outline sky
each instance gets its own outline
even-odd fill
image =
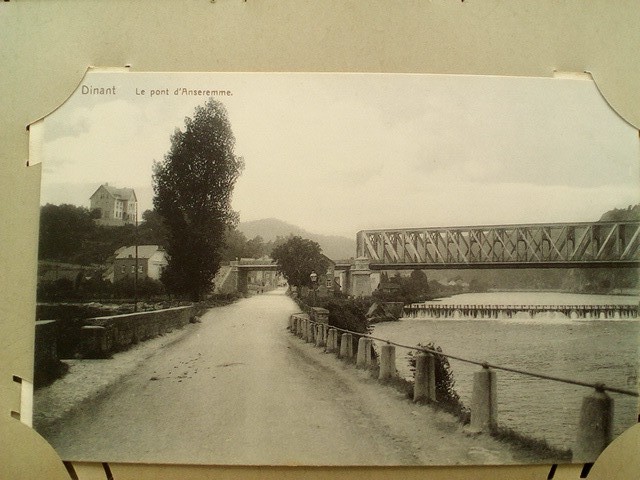
[[[89,198],[101,183],[136,189],[140,212],[152,208],[152,165],[169,151],[171,134],[209,97],[174,95],[176,88],[231,91],[231,96],[215,97],[226,106],[236,141],[235,151],[246,163],[234,189],[233,206],[243,221],[275,217],[315,233],[353,237],[362,229],[595,221],[606,211],[640,203],[640,144],[637,131],[616,115],[589,79],[389,74],[142,73],[126,72],[88,72],[78,89],[44,121],[41,205],[68,203],[89,207]],[[83,94],[83,86],[93,89],[115,87],[115,95]],[[151,90],[164,90],[169,93],[151,96]]]

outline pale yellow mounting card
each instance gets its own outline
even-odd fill
[[[0,378],[1,431],[0,478],[80,478],[264,478],[425,478],[483,478],[578,479],[585,470],[581,464],[542,465],[367,467],[290,467],[277,460],[277,466],[164,465],[162,458],[150,464],[117,463],[109,457],[69,462],[66,468],[52,447],[31,429],[39,210],[42,203],[76,202],[83,194],[77,185],[101,183],[104,176],[123,183],[129,175],[105,170],[96,176],[81,163],[82,149],[100,149],[99,161],[130,154],[132,145],[64,143],[64,139],[88,131],[96,142],[102,138],[97,128],[124,129],[137,119],[179,127],[200,101],[212,96],[228,104],[240,138],[260,121],[260,105],[283,118],[304,101],[318,122],[325,122],[320,105],[332,105],[331,113],[353,122],[364,120],[369,95],[370,131],[387,141],[377,149],[358,136],[342,152],[333,145],[324,160],[316,148],[311,166],[325,160],[332,177],[323,179],[321,169],[304,171],[289,212],[304,223],[304,209],[312,208],[311,185],[327,183],[322,193],[337,204],[309,215],[329,233],[348,235],[352,222],[343,209],[367,217],[344,191],[367,195],[358,184],[376,176],[366,168],[393,174],[416,187],[422,174],[409,159],[417,152],[399,134],[417,126],[409,121],[412,106],[416,115],[425,113],[406,96],[415,86],[409,74],[456,74],[457,89],[464,88],[464,75],[483,76],[467,96],[500,95],[489,85],[498,77],[525,77],[524,84],[576,84],[592,90],[579,104],[598,97],[600,113],[608,104],[618,116],[628,176],[621,187],[616,181],[616,147],[604,147],[597,131],[590,131],[604,158],[572,158],[575,186],[587,188],[599,169],[612,182],[584,197],[568,195],[559,187],[527,191],[528,200],[522,212],[525,222],[590,220],[612,198],[612,207],[638,203],[638,128],[640,124],[640,61],[638,57],[640,8],[635,2],[521,1],[312,2],[251,0],[100,2],[29,2],[17,0],[0,3],[0,29],[3,41],[0,50],[0,132],[0,216],[2,220],[0,262],[1,373]],[[640,469],[638,453],[640,433],[636,424],[611,445],[590,470],[588,478],[636,478]],[[467,207],[451,200],[459,224],[520,223],[515,209],[503,217],[495,217],[496,200],[488,189]],[[494,154],[459,164],[462,173],[480,183],[501,177],[503,189],[527,180],[503,169]],[[377,227],[444,225],[449,218],[436,198],[430,221],[410,226],[411,198],[404,196],[401,214],[394,216],[381,196],[371,195],[373,210],[399,223],[380,225],[375,216],[366,219]],[[403,108],[384,112],[407,127],[395,136],[383,137],[376,100],[393,97],[395,87]],[[156,161],[167,151],[169,130],[140,143]],[[237,185],[240,192],[261,188],[260,179],[270,175],[269,170],[247,169],[247,177]],[[235,207],[262,219],[271,204],[267,188],[261,202],[249,201]],[[278,163],[278,168],[291,171],[297,164],[294,157],[315,144],[309,137],[284,154],[290,163]],[[369,148],[370,162],[342,164],[334,156]],[[454,178],[449,161],[441,156],[434,185]],[[568,203],[559,208],[530,201],[546,192]],[[402,159],[376,157],[395,137]],[[258,156],[261,146],[240,140],[240,155]],[[141,204],[150,209],[152,191],[147,183],[140,187]],[[542,181],[549,164],[529,157],[540,168],[527,170]],[[538,92],[540,116],[557,105]],[[460,135],[476,143],[472,117]],[[65,108],[75,108],[73,118],[55,126]],[[326,131],[340,141],[344,132],[335,127]],[[577,104],[556,91],[559,103]],[[289,128],[313,129],[290,120]],[[375,74],[369,84],[356,74]],[[441,99],[447,86],[430,84],[431,92],[441,87]],[[91,116],[99,112],[107,119],[103,124]],[[371,185],[384,190],[385,183],[374,179]],[[73,159],[64,167],[64,148]],[[562,108],[553,119],[562,126]],[[516,88],[509,101],[520,103]],[[434,118],[429,134],[441,127]],[[418,209],[427,198],[414,197]],[[334,92],[334,102],[319,102]],[[120,139],[136,140],[124,131]],[[266,129],[264,135],[277,135],[278,131]],[[147,175],[135,170],[131,177]],[[171,457],[167,463],[183,463]],[[116,163],[120,173],[127,167]],[[569,108],[567,118],[577,113]]]

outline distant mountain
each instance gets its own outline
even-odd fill
[[[307,231],[302,228],[274,218],[257,220],[239,223],[238,230],[244,234],[248,240],[260,235],[265,242],[272,241],[279,237],[286,237],[290,235],[300,236],[317,242],[321,247],[324,254],[333,260],[346,259],[356,256],[356,244],[355,237],[351,239],[341,236],[330,236],[312,233]]]

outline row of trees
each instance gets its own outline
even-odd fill
[[[133,278],[124,278],[112,283],[97,276],[87,278],[80,275],[75,281],[68,278],[60,278],[56,280],[39,283],[37,287],[37,299],[41,302],[81,301],[96,300],[103,301],[115,299],[132,299],[134,295],[134,289],[139,300],[151,300],[166,293],[163,284],[159,281],[147,278],[139,279],[134,287]]]
[[[137,240],[139,244],[149,244],[166,245],[166,230],[162,218],[154,211],[145,211],[142,216],[142,221],[137,230],[134,225],[114,226],[97,225],[94,221],[94,215],[87,208],[68,204],[56,205],[48,204],[41,207],[40,216],[39,259],[82,265],[103,264],[112,256],[117,248],[128,245],[133,245]]]
[[[294,236],[285,237],[279,236],[276,239],[265,242],[263,238],[258,235],[253,238],[249,239],[239,230],[235,228],[229,228],[225,235],[225,246],[222,252],[222,259],[226,261],[230,261],[242,258],[259,258],[265,256],[271,257],[274,249],[278,246],[283,244]]]
[[[137,237],[138,244],[159,245],[166,248],[167,242],[167,228],[162,217],[154,210],[146,210],[143,214],[137,230],[134,225],[113,226],[97,225],[94,221],[94,215],[87,208],[68,204],[56,205],[48,204],[41,207],[40,218],[39,259],[81,265],[103,264],[109,261],[118,247],[134,245]],[[258,258],[270,254],[274,247],[285,242],[285,238],[279,237],[274,241],[265,242],[260,235],[248,240],[242,232],[235,228],[228,228],[225,233],[222,260],[228,261],[243,257]]]

